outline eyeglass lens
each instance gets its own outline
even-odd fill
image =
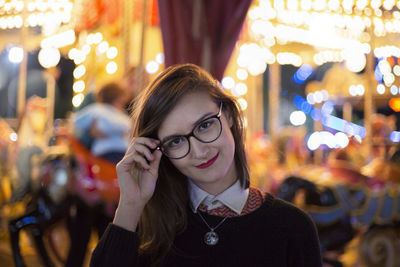
[[[220,121],[218,117],[213,117],[203,121],[196,125],[192,133],[193,136],[198,140],[204,143],[209,143],[215,141],[219,136],[222,130],[222,126]],[[178,159],[176,158],[181,158],[187,155],[190,149],[190,145],[189,142],[188,137],[184,136],[177,136],[165,142],[162,147],[162,150],[168,157]]]

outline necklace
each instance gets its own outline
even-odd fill
[[[209,225],[199,212],[197,212],[200,217],[210,230],[210,231],[205,234],[204,236],[204,240],[205,244],[210,245],[208,246],[213,246],[217,244],[219,240],[219,236],[218,235],[214,230],[216,230],[228,217],[223,218],[215,227],[210,227]]]

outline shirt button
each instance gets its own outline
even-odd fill
[[[216,205],[218,202],[218,200],[214,200],[213,202],[212,200],[212,205]]]

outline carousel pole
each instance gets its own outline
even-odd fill
[[[366,70],[365,74],[368,82],[366,83],[367,85],[365,89],[364,102],[364,126],[366,130],[366,135],[364,139],[365,146],[364,147],[364,152],[367,159],[370,157],[372,150],[372,116],[375,112],[375,109],[373,101],[373,96],[372,91],[373,93],[375,83],[374,76],[374,56],[373,52],[374,50],[371,44],[371,52],[367,55]]]
[[[352,121],[352,106],[350,102],[349,101],[345,101],[343,105],[343,119],[350,122]]]
[[[133,21],[133,1],[123,1],[123,6],[122,4],[123,10],[123,34],[122,36],[123,40],[124,62],[124,69],[123,73],[125,73],[129,70],[131,63],[131,25]]]
[[[145,43],[146,31],[147,25],[146,20],[147,22],[147,0],[143,0],[143,11],[142,18],[141,37],[140,52],[138,69],[139,71],[138,73],[142,74],[143,73],[144,63]],[[143,86],[144,82],[143,79],[143,75],[140,75],[139,79],[138,80],[138,87],[140,91]]]
[[[17,103],[17,118],[21,118],[23,114],[25,106],[26,92],[27,65],[28,55],[25,43],[27,38],[28,32],[28,27],[25,23],[26,19],[26,14],[27,8],[26,10],[27,1],[24,1],[24,4],[22,12],[22,18],[24,23],[23,24],[21,28],[20,42],[23,49],[23,58],[20,64],[18,82],[18,91],[17,96],[18,94]]]
[[[269,108],[268,129],[269,135],[272,143],[275,144],[280,127],[279,122],[279,117],[281,81],[281,68],[280,63],[276,62],[269,65],[269,76],[270,74],[269,83]]]
[[[48,125],[48,129],[51,133],[52,132],[54,119],[54,115],[55,97],[55,80],[53,76],[48,73],[47,72],[45,76],[46,80],[46,93],[47,105]]]

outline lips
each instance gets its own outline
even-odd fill
[[[202,169],[206,168],[212,165],[217,159],[219,155],[219,152],[217,155],[205,163],[201,164],[195,167]]]

